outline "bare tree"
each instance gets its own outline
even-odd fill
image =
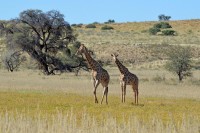
[[[4,65],[4,66],[8,71],[13,72],[15,70],[17,70],[22,62],[26,61],[26,57],[24,55],[23,57],[23,52],[21,51],[8,51],[10,52],[5,52],[7,53],[3,54],[2,58],[2,61]]]

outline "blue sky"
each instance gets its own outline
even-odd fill
[[[105,22],[110,19],[114,19],[117,22],[131,22],[150,21],[154,21],[158,20],[158,15],[163,14],[167,15],[172,17],[171,20],[197,19],[200,19],[200,0],[0,0],[1,4],[0,11],[0,20],[7,20],[12,19],[18,17],[20,12],[29,9],[39,9],[45,12],[51,10],[57,10],[65,16],[65,20],[71,24],[76,23],[82,23],[86,24],[96,22]]]

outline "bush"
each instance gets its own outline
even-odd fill
[[[71,24],[72,27],[77,27],[81,28],[83,24],[79,23],[81,24]]]
[[[154,24],[153,28],[156,28],[160,29],[162,27],[161,23],[157,23],[155,24]]]
[[[97,27],[93,24],[89,24],[84,27],[88,28],[95,28]]]
[[[115,20],[112,20],[110,19],[106,22],[103,23],[108,24],[115,23]]]
[[[171,36],[175,35],[175,31],[173,30],[164,30],[163,29],[162,34],[167,36]]]
[[[75,27],[77,25],[75,24],[71,24],[72,27]]]
[[[164,29],[168,28],[172,28],[172,27],[169,23],[165,22],[164,22],[159,23],[161,24],[161,28]]]
[[[162,32],[163,35],[167,35],[167,36],[171,35],[175,35],[175,31],[173,30],[163,30],[162,29],[172,28],[172,27],[169,23],[165,22],[162,22],[154,24],[152,28],[149,29],[149,33],[152,35],[156,35],[158,31],[159,32],[162,30]]]
[[[104,25],[106,26],[101,27],[101,30],[110,30],[115,29],[111,26]]]
[[[91,24],[101,24],[98,22],[94,22]]]
[[[158,28],[152,27],[154,28],[150,28],[149,30],[149,34],[154,35],[156,35],[158,31],[159,32],[162,31]]]
[[[154,24],[154,26],[152,27],[157,28],[165,29],[168,28],[172,28],[172,27],[169,23],[165,22],[159,22],[161,23]]]
[[[81,28],[83,24],[81,23],[79,24],[78,24],[75,26]]]

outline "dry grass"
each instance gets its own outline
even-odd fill
[[[100,30],[103,24],[98,24],[96,29],[79,28],[75,28],[75,32],[79,35],[77,39],[81,42],[84,43],[91,49],[95,52],[97,58],[104,62],[110,62],[111,58],[110,59],[110,54],[114,52],[120,53],[120,55],[125,63],[131,63],[144,63],[155,61],[163,61],[165,58],[164,52],[172,47],[166,44],[174,45],[178,45],[176,44],[187,46],[191,46],[194,58],[199,60],[200,56],[200,28],[200,20],[187,20],[183,21],[169,21],[170,25],[175,28],[173,29],[178,32],[178,36],[166,36],[156,35],[158,36],[149,35],[148,29],[158,22],[137,22],[121,23],[109,24],[114,27],[114,30],[104,31]]]
[[[83,26],[82,28],[74,28],[75,34],[78,34],[77,40],[85,44],[91,49],[95,52],[97,59],[101,59],[101,61],[106,62],[110,62],[111,58],[110,59],[110,54],[114,52],[120,53],[120,55],[124,61],[124,62],[129,63],[133,63],[133,62],[142,64],[144,63],[151,63],[157,61],[162,62],[165,58],[162,47],[166,47],[167,44],[174,45],[180,44],[181,45],[191,46],[192,48],[193,55],[195,59],[199,60],[200,56],[200,20],[186,20],[182,21],[169,21],[170,24],[178,34],[177,36],[163,36],[159,35],[155,36],[149,35],[148,29],[158,22],[154,21],[155,22],[133,22],[121,23],[109,24],[114,27],[114,30],[102,31],[101,28],[104,24],[98,24],[96,29],[88,29]],[[0,39],[0,57],[5,48],[5,44]],[[170,46],[164,49],[165,50],[170,49]]]
[[[121,92],[118,79],[119,71],[115,68],[106,68],[111,76],[111,80],[109,88],[109,104],[107,105],[94,104],[92,90],[92,84],[90,78],[89,73],[83,72],[77,77],[72,74],[67,74],[52,76],[45,76],[36,71],[32,71],[28,70],[11,73],[1,70],[0,81],[1,79],[0,90],[0,132],[110,132],[135,132],[139,133],[148,132],[178,132],[182,133],[191,132],[199,132],[200,122],[200,92],[198,84],[193,84],[190,79],[186,80],[185,83],[179,84],[175,77],[166,71],[156,70],[134,70],[130,68],[131,71],[137,74],[140,80],[139,89],[139,106],[133,105],[133,93],[129,86],[127,89],[126,104],[121,104]],[[199,72],[195,70],[193,79],[200,80]],[[101,86],[98,87],[98,98],[100,98],[103,90]]]
[[[150,36],[146,31],[157,22],[150,22],[111,24],[115,30],[107,31],[100,31],[101,25],[97,25],[96,29],[75,28],[75,32],[79,34],[78,40],[85,44],[95,52],[97,58],[105,62],[108,61],[111,65],[106,68],[111,75],[111,79],[109,87],[109,105],[104,105],[94,104],[92,90],[92,84],[90,74],[82,71],[78,77],[71,73],[52,76],[45,76],[38,71],[28,70],[10,73],[4,70],[0,70],[0,78],[1,82],[0,87],[0,132],[6,132],[10,133],[15,132],[67,132],[131,132],[142,133],[146,132],[155,133],[169,132],[180,133],[200,133],[200,72],[195,69],[193,77],[186,80],[182,83],[178,83],[177,77],[161,69],[165,61],[164,51],[171,47],[167,44],[180,44],[185,46],[191,46],[193,50],[193,58],[198,65],[200,56],[200,20],[189,20],[185,21],[171,21],[169,22],[178,33],[178,36]],[[110,54],[114,52],[120,53],[119,59],[129,65],[131,71],[135,73],[140,78],[139,89],[139,106],[133,105],[133,94],[131,87],[127,87],[126,104],[121,104],[121,91],[118,79],[119,72],[112,64]],[[100,99],[103,89],[99,86],[97,92]],[[4,50],[3,42],[0,42],[0,52]]]
[[[102,122],[100,123],[93,117],[92,117],[85,112],[82,113],[82,116],[79,124],[77,124],[77,117],[71,112],[65,113],[59,112],[51,116],[51,118],[45,117],[41,117],[39,113],[37,114],[35,119],[25,115],[21,114],[21,113],[16,116],[10,115],[7,113],[0,115],[0,132],[7,133],[7,132],[12,133],[34,133],[38,132],[43,133],[75,133],[73,132],[80,133],[86,132],[89,133],[103,133],[107,132],[118,133],[122,133],[126,132],[131,133],[167,133],[171,132],[176,133],[199,133],[200,127],[198,119],[192,116],[184,117],[182,122],[175,124],[172,116],[169,123],[165,124],[158,118],[154,115],[148,123],[145,123],[139,119],[135,115],[131,115],[128,120],[124,120],[120,125],[114,117],[110,116]]]
[[[91,78],[90,73],[86,72],[80,72],[80,76],[76,76],[72,73],[66,73],[61,75],[49,76],[44,75],[38,71],[26,70],[12,73],[6,72],[8,71],[1,70],[0,78],[1,82],[0,86],[1,90],[17,90],[46,91],[50,91],[54,92],[54,91],[75,93],[79,94],[90,95],[92,94],[92,82]],[[155,96],[172,97],[195,98],[199,98],[200,92],[198,81],[200,81],[200,71],[193,71],[193,77],[187,79],[182,83],[178,83],[178,78],[170,73],[162,69],[158,70],[151,70],[137,69],[129,68],[131,72],[135,73],[139,77],[140,81],[139,86],[140,96]],[[114,95],[121,96],[121,91],[119,83],[119,70],[115,67],[106,67],[111,77],[109,88],[109,93]],[[127,96],[132,96],[132,90],[128,86],[127,92]],[[97,90],[100,95],[103,90],[100,85]],[[179,93],[176,92],[179,91]]]

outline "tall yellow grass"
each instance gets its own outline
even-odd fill
[[[135,115],[131,115],[128,119],[118,123],[115,117],[110,116],[102,122],[97,121],[94,116],[92,117],[85,112],[82,113],[82,117],[78,120],[75,114],[74,115],[72,111],[65,114],[61,112],[57,112],[57,113],[48,117],[41,117],[40,113],[37,114],[33,120],[33,118],[23,114],[22,113],[14,115],[6,113],[0,115],[0,132],[5,133],[84,133],[103,133],[107,132],[114,133],[152,133],[199,133],[200,129],[200,120],[192,116],[184,117],[183,121],[178,122],[178,124],[174,121],[172,116],[171,121],[166,124],[163,123],[156,115],[151,118],[148,122],[144,122],[139,119]],[[78,124],[77,121],[81,121]]]
[[[52,76],[45,76],[38,71],[27,70],[10,73],[1,69],[0,81],[1,79],[0,90],[0,132],[6,132],[11,133],[16,132],[20,133],[29,132],[95,132],[127,132],[144,133],[148,132],[153,133],[163,133],[167,132],[182,133],[199,133],[200,123],[200,91],[198,81],[200,80],[199,71],[194,71],[193,77],[186,80],[182,83],[178,83],[178,79],[173,75],[163,70],[149,70],[139,69],[137,70],[129,68],[131,72],[135,73],[140,78],[139,87],[139,106],[133,105],[133,92],[130,87],[127,87],[126,103],[122,104],[121,101],[121,91],[118,78],[119,73],[117,69],[108,67],[107,69],[111,76],[111,80],[109,86],[108,105],[94,104],[90,74],[82,71],[78,77],[73,75],[72,73]],[[100,85],[98,88],[98,98],[100,98],[103,90]]]

